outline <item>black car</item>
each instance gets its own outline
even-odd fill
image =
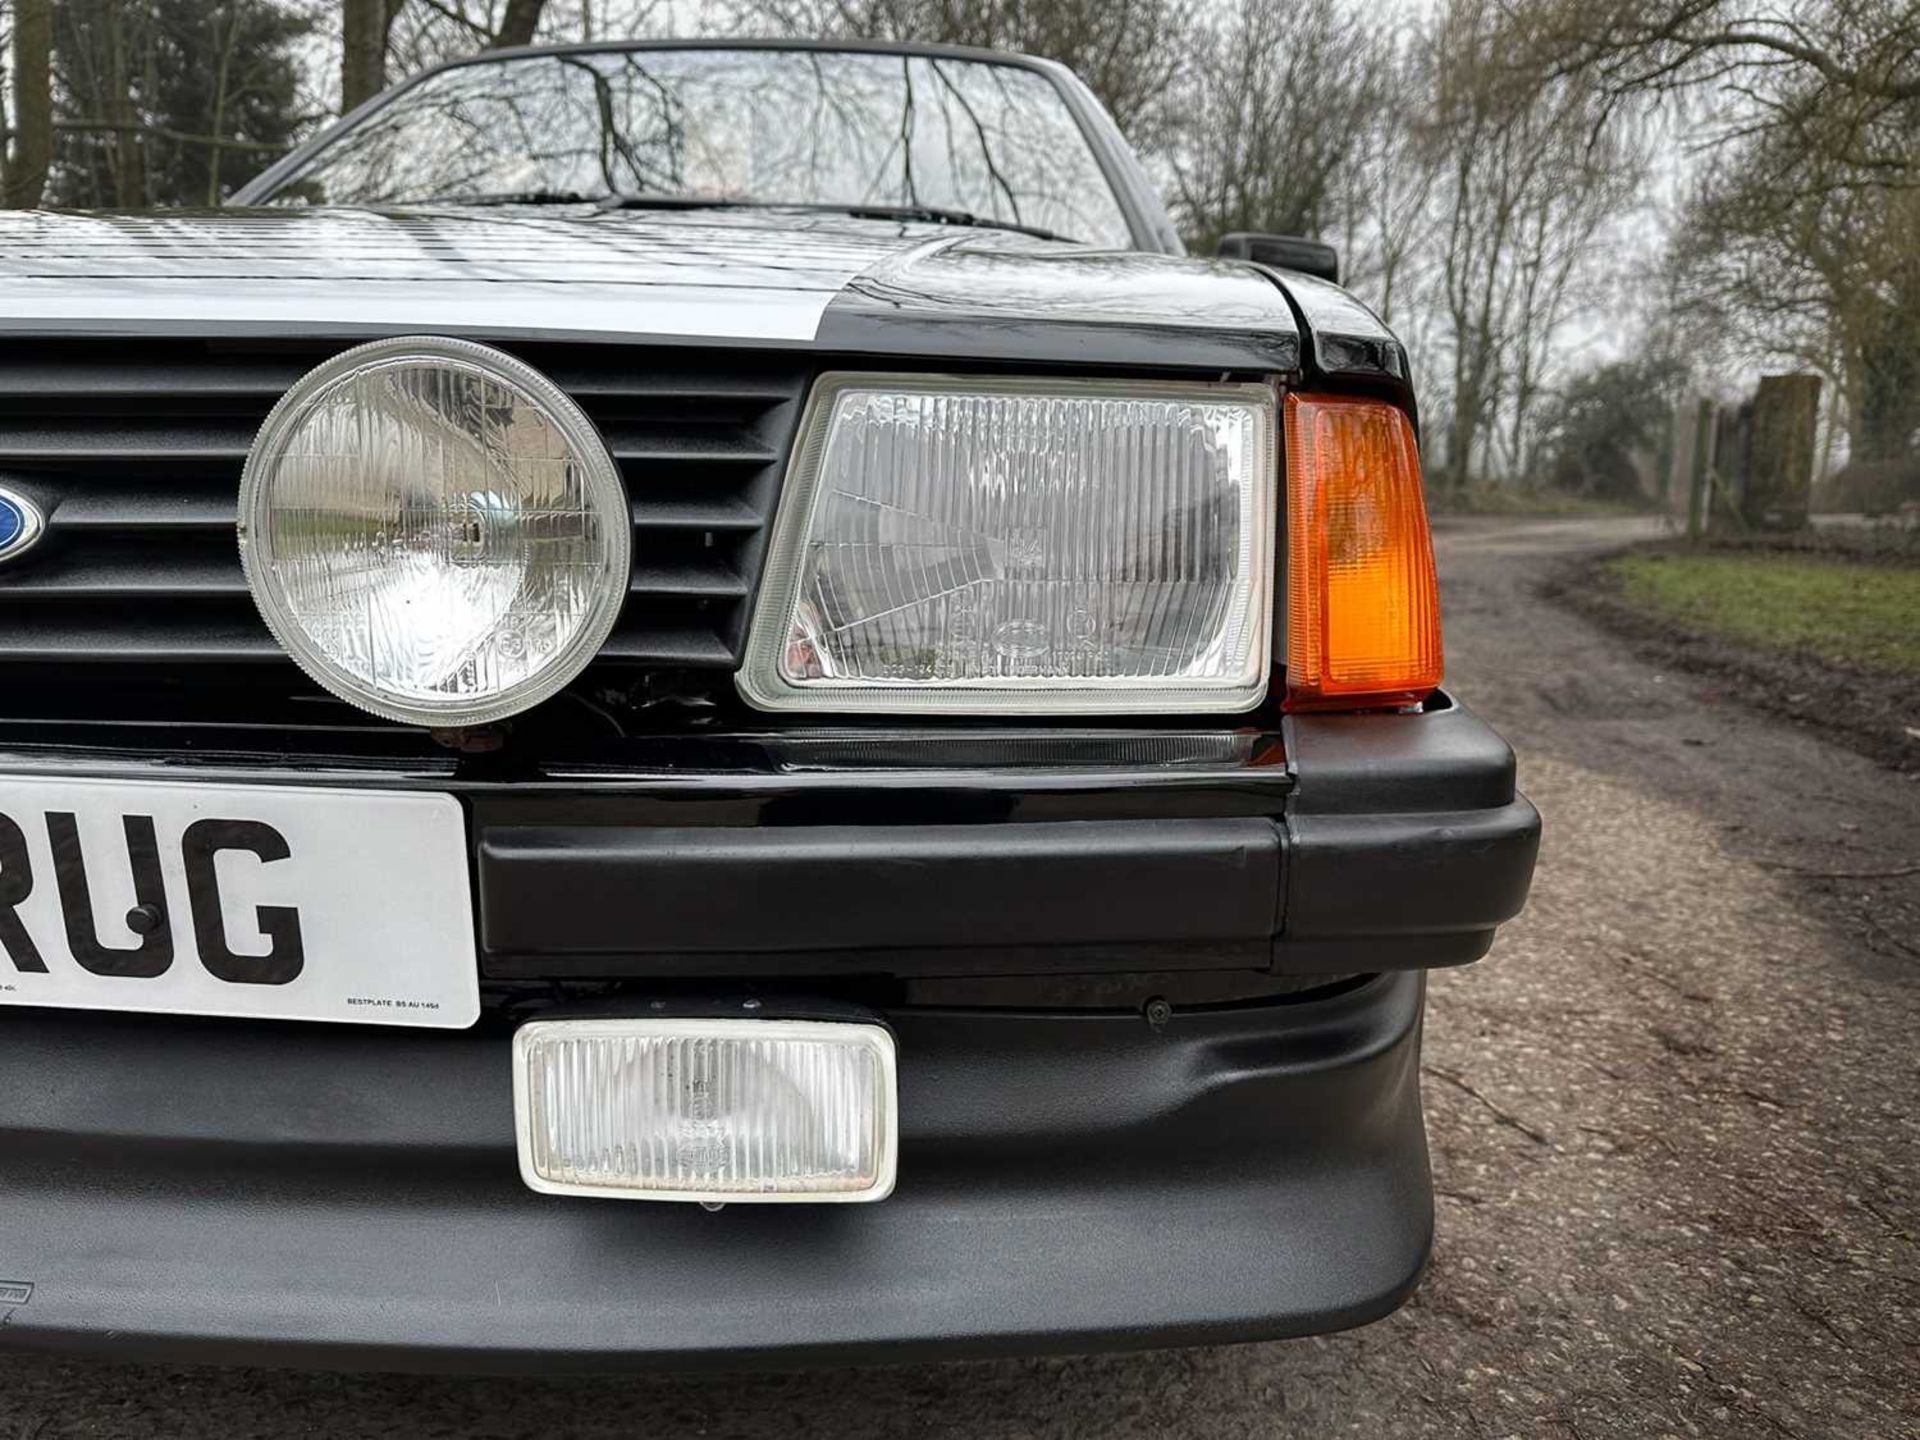
[[[1302,1335],[1377,1319],[1408,1296],[1434,1222],[1417,1071],[1425,970],[1476,960],[1526,897],[1539,830],[1505,745],[1448,693],[1405,352],[1311,242],[1238,234],[1216,259],[1189,258],[1134,156],[1083,86],[1056,64],[961,49],[731,43],[605,45],[499,53],[429,71],[359,109],[212,213],[5,215],[0,244],[0,1343],[154,1357],[335,1365],[580,1368],[1070,1349]]]

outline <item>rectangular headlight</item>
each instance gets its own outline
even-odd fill
[[[1243,384],[978,380],[941,377],[833,375],[818,382],[788,477],[739,685],[759,708],[967,713],[1238,712],[1257,706],[1267,689],[1275,516],[1275,398],[1266,386]]]
[[[859,1202],[883,1199],[894,1187],[898,1149],[897,1068],[893,1036],[878,1024],[779,1020],[609,1019],[531,1021],[516,1031],[514,1043],[516,1122],[522,1175],[529,1187],[544,1193],[593,1197],[731,1203],[780,1201]]]

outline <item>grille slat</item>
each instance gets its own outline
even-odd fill
[[[311,366],[297,359],[264,358],[228,359],[213,373],[200,366],[184,369],[159,359],[123,363],[104,353],[97,358],[61,358],[44,361],[0,360],[0,413],[22,409],[21,402],[69,402],[85,406],[106,397],[135,406],[167,399],[200,406],[223,401],[266,402],[261,415]]]
[[[162,658],[168,665],[243,662],[274,662],[292,665],[262,623],[227,613],[206,616],[185,612],[159,619],[118,608],[72,611],[41,609],[26,623],[18,623],[9,614],[0,624],[0,661],[132,665],[148,665]]]
[[[90,485],[65,494],[49,522],[49,530],[56,535],[72,532],[176,532],[209,531],[232,537],[237,517],[237,486],[154,489],[117,484]]]
[[[88,599],[109,600],[122,597],[145,602],[161,599],[250,599],[238,558],[191,555],[169,556],[151,552],[91,554],[84,550],[47,564],[26,567],[0,581],[0,608],[26,600]]]
[[[603,427],[603,433],[609,452],[629,477],[636,466],[725,466],[758,469],[776,462],[778,455],[770,451],[751,447],[751,432],[691,435],[664,435],[634,432],[620,427]]]
[[[31,628],[0,624],[0,662],[31,662],[47,664],[148,664],[164,654],[169,665],[257,662],[292,664],[263,626],[225,616],[205,618],[184,614],[161,621],[93,613],[71,614],[63,609],[42,611]],[[721,636],[696,623],[675,623],[668,617],[652,621],[621,620],[600,654],[604,662],[659,668],[730,669],[738,660]]]
[[[0,361],[0,481],[33,497],[48,514],[48,535],[39,550],[0,569],[0,663],[143,667],[161,675],[180,665],[238,665],[289,692],[307,686],[255,613],[234,544],[238,484],[246,453],[266,413],[298,376],[348,344],[283,342],[251,351],[228,342],[75,340],[37,343],[33,358]],[[628,603],[592,674],[611,680],[651,668],[730,669],[737,665],[782,465],[809,377],[790,358],[762,355],[719,357],[621,347],[527,346],[515,352],[555,379],[595,421],[620,466],[631,500],[635,558]]]
[[[732,668],[738,660],[731,647],[717,635],[708,633],[697,627],[673,628],[624,622],[616,628],[601,652],[603,659],[649,666],[705,669]]]
[[[212,530],[230,535],[237,521],[237,481],[229,483],[145,488],[118,484],[91,485],[66,494],[48,524],[51,531],[127,531],[131,532]],[[740,532],[758,532],[764,518],[740,498],[726,494],[707,496],[690,494],[632,496],[632,522],[637,530]]]
[[[140,599],[251,599],[237,556],[171,556],[153,552],[88,556],[34,567],[0,581],[0,610],[30,601]],[[747,579],[723,566],[665,562],[636,564],[630,582],[629,595],[641,597],[652,595],[735,601],[743,599],[753,590]]]
[[[638,565],[634,568],[630,588],[631,593],[688,596],[734,600],[744,598],[752,589],[741,576],[714,567],[671,563]]]
[[[48,361],[0,360],[0,412],[15,407],[15,401],[71,401],[84,404],[106,396],[133,403],[163,398],[194,405],[231,401],[272,403],[312,366],[305,359],[209,356],[218,361],[217,374],[202,367],[186,371],[163,360],[120,362],[109,356]],[[792,398],[785,381],[716,373],[690,378],[649,369],[645,360],[608,354],[605,363],[559,365],[547,372],[550,378],[582,404],[598,401],[684,402],[718,412],[764,408]]]
[[[83,469],[98,466],[218,466],[243,467],[258,425],[171,424],[156,417],[142,417],[138,422],[123,420],[109,432],[77,420],[61,426],[0,423],[0,470],[43,469]],[[612,425],[603,431],[610,455],[624,467],[657,465],[763,467],[777,461],[777,454],[756,446],[750,430],[681,434],[664,434]]]
[[[170,422],[160,417],[118,418],[107,426],[75,418],[64,424],[0,422],[0,471],[15,473],[26,469],[67,471],[106,467],[169,467],[190,464],[206,469],[216,466],[231,466],[237,474],[247,455],[257,426]]]
[[[639,529],[732,532],[757,532],[765,522],[762,515],[741,499],[730,496],[674,498],[634,496],[632,502],[634,525]]]

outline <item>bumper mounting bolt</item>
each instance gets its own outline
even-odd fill
[[[1172,1017],[1174,1008],[1163,998],[1155,997],[1148,1000],[1144,1007],[1144,1018],[1153,1029],[1158,1030],[1164,1027]]]

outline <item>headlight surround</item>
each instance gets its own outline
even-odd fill
[[[1260,703],[1268,686],[1275,519],[1275,394],[1265,385],[844,374],[824,376],[816,385],[790,468],[739,683],[748,702],[767,710],[1040,714],[1245,712]]]
[[[314,681],[361,709],[403,723],[450,728],[483,724],[525,711],[574,680],[603,645],[627,596],[632,514],[616,465],[590,421],[557,386],[529,366],[491,347],[444,337],[404,337],[356,347],[321,365],[296,382],[267,418],[248,456],[240,493],[240,550],[249,585],[268,628]]]

